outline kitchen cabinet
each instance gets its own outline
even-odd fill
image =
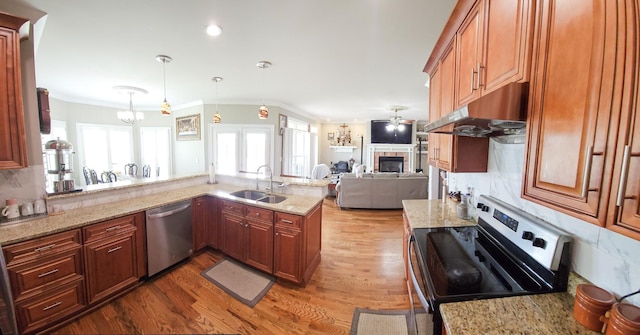
[[[522,197],[592,223],[604,226],[608,216],[615,217],[616,207],[612,178],[619,182],[623,161],[623,152],[627,144],[636,157],[640,151],[635,134],[638,125],[630,122],[631,87],[638,68],[637,43],[637,11],[628,1],[616,0],[567,0],[541,3],[536,16],[536,35],[534,41],[534,57],[537,61],[533,66],[529,110],[528,139]],[[637,195],[638,169],[621,178],[626,179],[627,191]],[[626,199],[623,204],[633,207],[638,208],[636,200]],[[622,114],[625,128],[620,135],[617,129]],[[633,163],[637,168],[637,158],[632,158]]]
[[[78,312],[86,307],[85,280],[83,265],[82,245],[80,229],[76,229],[64,232],[11,245],[3,248],[16,311],[16,317],[20,333],[33,333]]]
[[[486,172],[488,157],[488,138],[482,138],[462,137],[445,134],[429,133],[428,137],[429,143],[429,164],[443,170],[451,172]],[[430,97],[429,101],[430,123],[453,111],[454,96],[455,54],[453,41],[445,50],[443,58],[431,76],[430,83]]]
[[[321,203],[310,211],[307,215],[303,216],[279,212],[275,212],[274,262],[274,269],[273,274],[277,277],[305,286],[307,284],[320,261],[321,253],[321,224],[322,216]]]
[[[144,231],[144,213],[139,213],[96,224],[82,228],[84,238],[85,266],[87,281],[87,294],[89,303],[96,303],[138,282],[140,278],[146,275],[146,267],[144,243],[145,236]]]
[[[528,81],[531,47],[533,21],[532,17],[531,0],[480,0],[472,8],[459,28],[455,36],[456,45],[455,102],[455,108],[460,107],[508,83]]]
[[[208,245],[215,248],[217,247],[217,226],[216,203],[216,199],[208,196],[202,196],[192,200],[193,215],[192,220],[193,227],[192,231],[193,239],[193,248],[194,252],[198,252]]]
[[[221,200],[220,231],[220,248],[226,254],[241,261],[265,272],[272,273],[273,269],[273,211],[237,203],[232,201],[225,200]]]
[[[218,199],[211,197],[207,197],[205,207],[206,211],[205,216],[206,227],[207,237],[207,246],[217,249],[219,245],[218,241],[219,235],[219,229],[218,225],[219,219],[218,203]]]
[[[0,49],[3,50],[0,65],[0,92],[3,92],[3,97],[0,101],[0,169],[15,169],[27,167],[26,142],[22,97],[19,38],[18,30],[28,20],[8,15],[0,12]]]

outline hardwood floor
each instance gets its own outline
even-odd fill
[[[279,280],[255,307],[251,308],[239,302],[202,277],[199,273],[221,259],[224,255],[212,249],[202,252],[169,271],[148,281],[124,296],[58,330],[57,334],[139,334],[196,333],[285,334],[349,334],[353,310],[357,307],[375,309],[409,309],[409,300],[404,279],[402,252],[402,210],[340,210],[330,197],[323,203],[322,260],[308,285],[304,289]]]

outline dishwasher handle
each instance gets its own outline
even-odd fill
[[[150,214],[149,213],[148,218],[159,218],[164,217],[178,213],[188,209],[191,205],[190,203],[186,205],[175,209],[155,214]]]

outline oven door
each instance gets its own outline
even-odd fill
[[[412,234],[407,242],[407,247],[409,274],[409,294],[411,306],[411,317],[414,327],[414,334],[428,334],[432,332],[428,330],[433,328],[432,316],[429,313],[434,310],[430,305],[429,301],[426,297],[426,291],[425,278],[423,274],[424,266],[420,258],[421,256],[416,243],[415,238]]]

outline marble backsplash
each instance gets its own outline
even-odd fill
[[[469,173],[449,174],[449,190],[467,192],[467,188],[471,189],[474,205],[479,194],[488,194],[509,203],[566,231],[574,237],[572,252],[572,270],[589,281],[612,292],[618,297],[640,289],[640,259],[637,254],[640,250],[640,242],[619,234],[520,198],[525,151],[524,144],[502,144],[490,140],[488,173]],[[625,300],[640,306],[640,294]]]
[[[0,208],[4,207],[7,199],[16,199],[18,204],[44,198],[46,196],[44,166],[42,165],[30,165],[29,167],[21,169],[9,170],[0,170]]]

